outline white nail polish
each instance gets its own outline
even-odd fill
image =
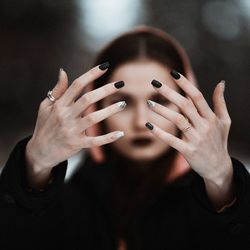
[[[63,70],[63,68],[60,68],[59,71],[58,75],[58,79],[62,78],[61,77],[61,73]]]
[[[225,87],[225,80],[221,80],[220,83],[223,91],[224,93]]]
[[[126,106],[127,105],[125,101],[121,101],[117,103],[118,107],[122,109],[124,109]]]
[[[149,106],[150,108],[155,106],[156,103],[154,101],[148,100],[147,101],[148,108]]]
[[[124,132],[122,131],[117,131],[114,135],[115,140],[116,139],[120,138],[124,136]]]

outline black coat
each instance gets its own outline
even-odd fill
[[[111,189],[112,167],[103,164],[92,168],[83,166],[72,179],[69,183],[63,183],[67,166],[67,161],[61,163],[53,169],[52,174],[54,178],[52,184],[42,192],[28,192],[26,187],[25,172],[25,161],[24,157],[25,147],[29,138],[26,138],[17,144],[10,156],[2,172],[0,182],[0,220],[1,224],[0,239],[0,249],[33,249],[77,249],[112,250],[117,248],[114,226],[112,221],[111,198]],[[138,215],[134,223],[134,230],[137,240],[136,246],[129,246],[129,249],[154,250],[172,249],[185,250],[190,249],[194,250],[199,249],[205,250],[220,249],[250,249],[250,177],[248,172],[241,162],[232,157],[237,196],[237,202],[221,214],[216,213],[207,197],[203,180],[199,175],[192,171],[176,180],[173,184],[164,186]]]

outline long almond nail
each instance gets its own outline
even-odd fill
[[[158,88],[159,88],[163,85],[158,81],[156,80],[152,80],[151,84],[155,87]]]
[[[118,139],[124,136],[124,132],[122,131],[117,131],[114,135],[114,139]]]
[[[125,101],[121,101],[117,103],[118,107],[122,109],[124,109],[126,106],[127,105]]]
[[[124,87],[125,83],[124,85],[124,81],[120,81],[118,82],[117,82],[113,85],[118,89]]]
[[[170,73],[172,77],[176,79],[176,80],[180,79],[181,75],[175,70],[173,69]]]
[[[225,80],[221,80],[220,82],[222,90],[223,90],[223,94],[225,90]]]
[[[63,71],[63,68],[60,68],[59,71],[58,75],[58,79],[60,79],[62,71]]]
[[[148,129],[153,130],[154,126],[149,122],[148,121],[145,125]]]
[[[150,108],[154,107],[156,103],[154,101],[148,100],[147,99],[147,104],[149,108]]]
[[[105,62],[99,65],[99,69],[103,70],[107,70],[105,69],[109,68],[110,65],[109,62]]]

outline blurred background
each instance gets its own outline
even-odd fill
[[[73,80],[91,67],[95,53],[107,42],[123,32],[139,24],[146,24],[160,28],[172,34],[185,48],[190,58],[201,89],[208,103],[212,106],[212,95],[215,85],[222,79],[226,80],[225,98],[232,121],[231,131],[229,137],[229,151],[231,155],[239,159],[250,169],[250,121],[249,117],[250,102],[250,0],[190,0],[186,1],[178,0],[56,0],[0,0],[0,83],[1,87],[0,96],[0,169],[4,166],[10,153],[17,141],[31,134],[33,130],[40,102],[45,98],[47,93],[56,83],[59,69],[62,67],[68,74],[70,81]]]

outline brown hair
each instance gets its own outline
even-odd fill
[[[108,61],[110,66],[107,72],[93,83],[93,88],[101,87],[107,83],[115,70],[121,65],[127,62],[143,59],[147,59],[154,60],[160,63],[178,71],[184,75],[196,85],[196,82],[187,56],[185,52],[178,42],[167,34],[160,30],[149,27],[141,26],[120,36],[115,39],[100,51],[94,61],[94,65],[98,65],[104,62]],[[122,196],[122,193],[127,192],[127,179],[129,175],[127,164],[133,167],[133,162],[125,158],[117,152],[115,155],[109,144],[101,147],[97,148],[100,153],[102,147],[102,155],[105,151],[105,156],[108,164],[115,165],[119,164],[119,168],[114,168],[114,181],[115,185],[114,194],[115,199],[120,200],[113,205],[113,214],[116,226],[118,237],[122,237],[126,239],[128,244],[137,245],[136,233],[133,224],[134,219],[139,208],[145,205],[145,200],[153,197],[153,193],[158,191],[164,180],[164,172],[168,167],[168,171],[172,171],[172,166],[175,167],[173,163],[179,153],[173,147],[153,163],[158,167],[158,173],[162,173],[161,180],[153,179],[150,183],[151,187],[143,187],[143,194],[135,193],[134,201],[132,203],[130,198]],[[105,120],[97,126],[95,131],[105,133]],[[130,179],[131,190],[139,183],[137,178],[133,186]],[[91,152],[94,159],[96,155],[93,148]],[[100,103],[97,103],[95,108],[100,109]],[[154,176],[156,168],[152,173],[147,176]],[[184,91],[180,90],[180,94],[184,95]],[[125,208],[126,213],[122,212]]]
[[[149,59],[154,60],[176,70],[181,73],[185,75],[183,61],[179,53],[174,45],[170,43],[166,43],[166,40],[161,36],[146,30],[139,32],[134,32],[126,33],[120,36],[114,40],[106,47],[99,53],[94,62],[94,65],[98,65],[109,60],[110,64],[110,69],[101,77],[95,81],[95,87],[99,87],[107,83],[112,74],[116,68],[125,63],[131,61],[142,59]]]

